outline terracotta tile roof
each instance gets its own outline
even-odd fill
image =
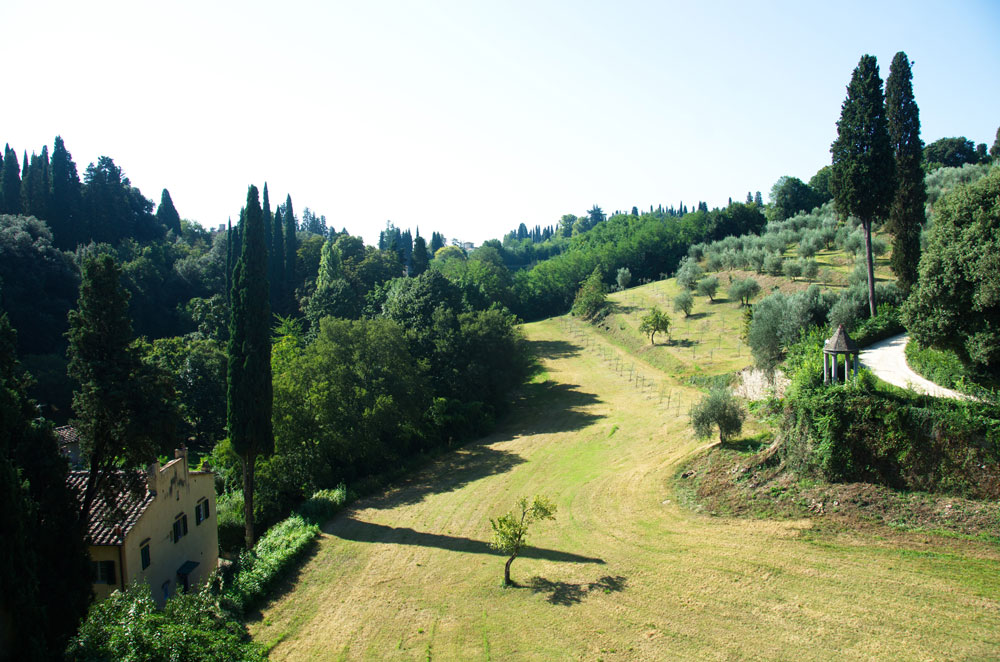
[[[114,508],[123,512],[123,518],[117,522],[113,521],[112,511],[99,496],[94,500],[86,538],[90,545],[120,545],[156,496],[147,489],[144,496],[140,498],[127,491],[119,495]],[[77,497],[78,501],[82,504],[89,471],[70,471],[67,478],[67,484]]]
[[[58,436],[59,445],[64,446],[68,444],[77,443],[79,442],[79,435],[75,428],[69,425],[62,426],[54,428]]]
[[[842,324],[840,324],[833,336],[824,343],[824,351],[828,352],[843,353],[853,353],[858,351],[858,347],[849,337]]]

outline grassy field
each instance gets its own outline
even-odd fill
[[[846,531],[816,527],[812,520],[742,520],[696,513],[680,505],[673,487],[678,466],[704,445],[690,434],[685,411],[701,393],[685,384],[691,375],[726,373],[750,362],[747,350],[737,341],[741,312],[733,303],[697,301],[693,320],[675,312],[674,344],[651,347],[634,331],[639,315],[653,302],[670,311],[675,284],[667,280],[613,295],[617,310],[600,330],[563,317],[525,326],[526,334],[542,360],[544,372],[524,390],[513,412],[496,433],[450,454],[393,491],[365,500],[329,523],[307,562],[250,626],[253,636],[279,660],[979,660],[1000,658],[1000,550],[990,543],[902,533],[887,528]],[[490,519],[504,512],[521,495],[548,494],[559,507],[555,521],[539,523],[530,535],[531,548],[511,568],[522,588],[501,588],[504,558],[489,551]]]

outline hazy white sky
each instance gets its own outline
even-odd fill
[[[110,155],[146,196],[157,202],[167,187],[181,216],[212,226],[238,214],[249,183],[268,183],[273,205],[290,193],[298,215],[306,206],[371,243],[386,222],[479,243],[516,227],[554,224],[563,213],[582,213],[596,202],[606,211],[705,201],[713,208],[757,190],[766,192],[785,173],[807,180],[826,163],[849,76],[863,53],[876,55],[885,78],[894,53],[903,49],[914,62],[914,86],[925,142],[957,134],[992,145],[1000,119],[1000,3],[990,0],[963,2],[720,2],[459,1],[253,2],[61,2],[0,0],[0,61],[5,62],[0,140],[29,155],[61,134],[81,172],[100,155]]]

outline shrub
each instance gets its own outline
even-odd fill
[[[335,489],[321,490],[316,492],[308,499],[300,505],[297,511],[305,521],[311,524],[322,525],[332,518],[347,500],[347,493],[346,486],[342,483]]]
[[[168,600],[164,610],[157,610],[148,583],[138,582],[130,585],[125,592],[115,591],[107,599],[92,606],[76,637],[72,640],[66,652],[66,659],[75,662],[124,659],[134,662],[164,662],[178,660],[203,660],[211,662],[227,662],[231,660],[264,661],[266,657],[260,647],[251,641],[243,625],[218,606],[208,587],[193,593],[180,594]]]
[[[818,472],[831,481],[871,482],[896,488],[951,493],[973,498],[996,499],[1000,494],[1000,422],[990,405],[920,396],[894,387],[881,388],[869,371],[863,369],[859,379],[836,385],[824,385],[813,368],[797,375],[787,393],[787,415],[783,424],[785,443],[782,451],[791,466],[801,471]]]
[[[244,503],[242,491],[236,490],[218,495],[216,505],[219,547],[224,556],[236,556],[245,544]]]
[[[258,541],[252,550],[242,552],[222,590],[222,603],[239,613],[244,613],[266,595],[269,590],[280,577],[291,568],[319,533],[319,526],[307,522],[302,516],[297,514],[289,517],[272,527]]]
[[[715,388],[690,410],[691,423],[697,436],[702,439],[711,436],[714,430],[718,429],[720,441],[724,443],[734,436],[739,434],[746,416],[746,411],[728,388]]]

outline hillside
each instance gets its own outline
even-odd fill
[[[497,432],[448,455],[390,493],[364,500],[329,523],[308,561],[250,627],[255,639],[271,648],[271,659],[601,659],[605,660],[718,659],[818,660],[836,659],[941,659],[984,659],[1000,648],[1000,554],[994,544],[881,529],[846,530],[809,519],[747,520],[700,514],[680,505],[674,486],[679,467],[703,446],[689,431],[686,411],[699,392],[682,381],[687,376],[722,374],[750,362],[733,333],[740,311],[732,304],[704,304],[686,324],[676,318],[675,344],[649,349],[630,328],[639,307],[670,300],[672,280],[613,294],[616,309],[603,332],[564,317],[528,325],[524,329],[545,370],[522,393],[519,401]],[[489,522],[522,495],[550,495],[558,506],[556,520],[535,525],[528,552],[514,563],[511,574],[525,588],[501,589],[503,558],[488,551]]]

